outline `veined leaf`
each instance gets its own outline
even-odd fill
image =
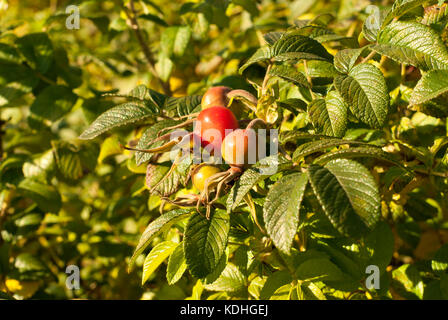
[[[168,119],[157,123],[145,130],[140,139],[136,147],[138,149],[148,149],[158,147],[164,144],[164,141],[161,141],[150,144],[149,143],[153,140],[157,138],[157,135],[162,129],[179,124],[179,121]],[[145,162],[149,161],[153,157],[154,153],[148,153],[136,151],[135,155],[136,163],[138,166]],[[166,131],[167,133],[170,131]]]
[[[392,271],[392,281],[391,285],[398,294],[402,297],[406,299],[416,300],[423,298],[424,288],[424,284],[420,276],[417,268],[413,265],[405,264]]]
[[[280,38],[278,34],[273,38],[268,40],[271,42],[278,38],[271,46],[265,46],[258,49],[246,62],[240,69],[239,72],[242,73],[246,68],[255,63],[272,59],[277,61],[296,60],[304,59],[307,60],[317,60],[332,61],[333,57],[319,42],[307,36],[302,35],[297,32],[292,32],[291,34],[283,33]]]
[[[203,278],[213,272],[218,265],[227,245],[228,235],[230,227],[229,216],[225,211],[217,209],[211,213],[210,220],[198,213],[194,213],[190,218],[186,227],[184,239],[184,252],[187,264],[191,274],[198,278]]]
[[[409,103],[412,105],[422,104],[427,102],[447,92],[448,92],[448,70],[432,70],[425,74],[424,74],[415,87],[412,93]]]
[[[246,285],[246,279],[243,273],[232,263],[228,263],[225,267],[220,276],[213,283],[204,285],[205,289],[212,291],[239,292],[244,289]]]
[[[386,26],[379,34],[377,44],[371,47],[379,53],[401,63],[409,64],[425,70],[438,69],[448,69],[448,50],[438,34],[434,30],[427,26],[417,22],[411,21],[395,21]]]
[[[324,135],[337,137],[341,137],[345,134],[347,121],[347,110],[348,108],[343,99],[337,91],[333,90],[328,93],[325,99],[317,99],[312,101],[308,106],[308,114],[314,127],[315,127],[317,132]]]
[[[191,214],[191,209],[176,209],[168,212],[160,216],[150,223],[147,227],[143,233],[131,258],[128,267],[130,271],[134,263],[137,258],[147,247],[153,239],[161,233],[167,230],[174,224],[187,217]]]
[[[360,164],[354,161],[345,159],[337,159],[329,162],[323,167],[316,165],[311,165],[308,171],[309,176],[312,187],[325,213],[335,228],[344,235],[351,236],[357,238],[364,234],[375,225],[379,218],[380,214],[380,198],[377,185],[375,181],[368,170]]]
[[[356,118],[372,127],[377,128],[381,127],[385,122],[389,106],[389,98],[388,91],[384,77],[381,71],[376,67],[367,63],[363,63],[352,68],[348,75],[339,76],[334,79],[334,84],[338,91],[345,101]]]
[[[335,56],[334,65],[336,69],[340,72],[345,73],[349,73],[355,64],[357,60],[361,55],[365,49],[365,47],[361,48],[355,49],[345,49],[338,51],[336,55]]]
[[[241,73],[250,66],[255,63],[268,60],[272,58],[272,54],[271,47],[267,46],[263,46],[265,47],[260,47],[246,62],[239,70],[240,74]]]
[[[236,182],[229,193],[227,200],[227,212],[229,213],[235,209],[243,199],[246,194],[259,182],[276,173],[291,167],[293,163],[279,155],[263,158],[256,164],[244,172],[242,176]]]
[[[156,245],[149,253],[146,257],[143,265],[142,284],[143,286],[148,279],[164,260],[169,257],[176,247],[176,243],[169,241],[165,241]]]
[[[196,96],[174,97],[170,97],[166,99],[163,109],[167,110],[176,110],[178,116],[185,116],[194,112],[200,111],[201,103],[202,96],[194,95]]]
[[[289,253],[291,248],[294,236],[296,234],[299,220],[299,212],[301,203],[308,180],[307,175],[302,173],[293,173],[283,177],[272,186],[268,193],[263,209],[263,213],[266,229],[275,246],[284,253]]]
[[[311,259],[307,260],[300,264],[296,271],[296,275],[300,280],[313,282],[313,281],[339,281],[346,280],[341,270],[333,263],[328,259],[320,258],[315,259]]]
[[[270,70],[270,75],[279,77],[296,85],[300,87],[309,88],[310,86],[305,75],[298,71],[293,67],[285,65],[280,65],[282,66],[275,67]]]
[[[403,15],[407,12],[423,4],[428,2],[428,0],[395,0],[390,11],[389,11],[382,24],[384,26],[383,27],[390,23],[394,18],[398,18]]]
[[[367,145],[367,143],[359,141],[353,140],[348,140],[333,138],[327,138],[327,139],[311,141],[303,144],[298,147],[295,151],[292,158],[295,162],[302,158],[322,150],[346,144],[354,144]]]
[[[279,61],[291,59],[302,59],[319,60],[332,61],[333,57],[319,42],[309,37],[297,33],[297,32],[293,32],[288,34],[284,34],[272,47],[272,57]]]
[[[187,266],[184,254],[183,245],[181,242],[175,249],[169,257],[167,269],[166,273],[166,277],[169,285],[172,285],[178,281],[182,276],[186,270]]]
[[[147,107],[144,103],[132,102],[127,102],[114,107],[101,114],[81,135],[79,139],[92,139],[109,130],[116,127],[130,124],[147,118],[154,115],[154,112]]]
[[[355,147],[346,149],[342,149],[335,151],[327,153],[315,159],[314,162],[316,164],[320,164],[322,165],[331,160],[341,158],[349,158],[366,157],[370,157],[389,162],[394,164],[402,168],[404,168],[398,160],[394,158],[388,153],[384,151],[379,147],[372,145],[364,145],[366,146]]]

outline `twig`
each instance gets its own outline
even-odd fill
[[[171,90],[168,83],[164,82],[160,77],[155,67],[155,62],[148,46],[144,39],[139,26],[138,21],[136,17],[137,15],[134,4],[134,0],[130,0],[129,3],[130,8],[124,7],[124,10],[130,22],[131,26],[134,31],[138,41],[142,49],[148,63],[149,69],[161,86],[163,90],[166,95],[171,95]]]
[[[361,63],[365,63],[369,61],[369,60],[373,58],[373,57],[376,53],[375,51],[371,51],[369,55],[362,60]]]

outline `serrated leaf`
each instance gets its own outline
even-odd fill
[[[390,23],[394,18],[398,18],[405,14],[407,12],[429,1],[427,0],[395,0],[390,11],[388,13],[383,22],[383,27]]]
[[[224,211],[219,209],[211,212],[210,220],[201,214],[196,213],[191,216],[187,224],[183,243],[185,256],[189,271],[197,278],[204,278],[215,270],[224,252],[227,245],[228,235],[230,227],[228,214]]]
[[[259,182],[276,173],[289,168],[292,167],[292,162],[282,156],[276,155],[262,159],[250,168],[246,170],[240,178],[234,185],[230,191],[227,200],[227,212],[229,213],[235,209],[243,199],[246,194]]]
[[[177,244],[171,241],[165,241],[156,245],[149,253],[146,257],[143,265],[142,282],[141,284],[144,285],[148,279],[152,274],[166,258],[168,258],[175,249]]]
[[[293,32],[288,34],[284,34],[272,47],[272,57],[280,61],[289,59],[294,58],[300,59],[323,60],[332,62],[333,56],[317,41],[309,37]]]
[[[191,209],[176,209],[168,212],[160,216],[150,223],[142,234],[128,265],[130,271],[134,263],[137,258],[147,247],[153,239],[161,233],[167,230],[174,224],[187,217],[191,214]]]
[[[368,231],[368,229],[373,228],[380,216],[380,198],[377,185],[375,181],[368,170],[360,164],[354,161],[345,159],[337,159],[329,162],[323,167],[316,165],[311,165],[308,170],[309,178],[315,194],[319,201],[325,213],[335,228],[342,234],[353,237],[358,238]]]
[[[395,21],[385,27],[378,36],[377,44],[372,46],[375,51],[392,59],[398,62],[413,65],[423,70],[440,69],[448,69],[448,50],[438,34],[434,30],[427,26],[417,22],[411,21]]]
[[[348,108],[343,99],[338,92],[333,90],[328,93],[325,99],[317,99],[312,101],[308,106],[308,114],[314,127],[318,133],[329,136],[341,137],[345,134],[347,123],[347,114]]]
[[[299,219],[299,212],[301,203],[308,180],[307,175],[302,173],[293,173],[283,177],[272,186],[267,195],[263,210],[263,215],[266,229],[275,246],[281,251],[288,254],[292,245],[293,239],[297,231]]]
[[[175,249],[169,257],[167,269],[166,273],[166,277],[169,285],[175,284],[182,276],[186,270],[187,266],[184,254],[183,248],[183,244],[181,242]]]
[[[382,72],[376,67],[368,63],[364,63],[353,67],[347,75],[339,76],[334,79],[334,83],[337,90],[344,99],[355,117],[361,121],[375,128],[381,127],[385,122],[389,107],[389,98],[388,89]]]
[[[164,110],[176,110],[178,116],[185,116],[190,114],[196,112],[200,111],[201,106],[201,102],[202,96],[194,95],[196,96],[174,97],[170,97],[165,101]]]
[[[213,283],[204,285],[205,289],[212,291],[239,292],[240,292],[245,288],[246,284],[246,278],[242,272],[232,263],[228,263],[223,271],[219,277]]]
[[[352,68],[365,49],[366,48],[359,48],[357,49],[345,49],[338,51],[336,55],[335,54],[334,64],[335,68],[340,72],[345,73],[349,73]]]
[[[264,33],[263,37],[265,41],[266,41],[268,45],[272,45],[281,38],[284,33],[285,32],[269,32],[265,34]]]
[[[43,211],[47,212],[58,213],[60,209],[62,204],[61,197],[59,193],[55,187],[36,181],[32,179],[23,179],[18,186],[18,190],[22,193],[27,197],[33,200]]]
[[[295,151],[292,158],[296,163],[300,159],[307,156],[319,151],[338,146],[346,144],[350,145],[354,144],[367,145],[367,143],[359,141],[353,140],[348,140],[333,138],[326,138],[328,139],[323,139],[307,142],[300,145]]]
[[[375,42],[380,31],[384,20],[388,12],[387,10],[381,9],[376,6],[367,7],[367,13],[371,14],[366,18],[362,27],[362,31],[364,36],[368,41]]]
[[[165,142],[161,141],[150,144],[149,143],[153,140],[157,138],[157,134],[163,129],[169,127],[179,124],[179,121],[168,119],[157,123],[145,130],[140,139],[136,147],[138,149],[148,149],[157,147],[161,146]],[[137,151],[135,154],[135,159],[138,166],[145,162],[150,161],[154,155],[154,153],[149,153]],[[170,133],[167,130],[166,133]]]
[[[245,63],[239,70],[240,74],[241,73],[250,66],[258,62],[265,61],[271,59],[272,57],[271,47],[267,46],[263,46],[265,47],[260,47]]]
[[[139,121],[143,120],[149,117],[154,115],[153,111],[146,107],[143,103],[133,102],[128,102],[116,106],[108,110],[103,113],[81,134],[80,139],[92,139],[109,130],[116,127],[130,124]]]
[[[69,112],[75,103],[77,99],[77,95],[75,95],[69,87],[58,85],[50,85],[43,90],[36,98],[30,108],[30,111],[34,114],[45,119],[52,121],[56,121]]]
[[[150,192],[155,193],[163,197],[167,197],[178,191],[178,190],[181,185],[185,185],[188,175],[190,167],[194,159],[190,156],[187,156],[181,159],[176,159],[172,164],[169,170],[156,184],[151,187]]]
[[[298,71],[293,67],[286,65],[280,65],[282,66],[278,66],[271,69],[269,74],[272,76],[276,76],[281,78],[294,84],[300,87],[309,88],[310,86],[305,75],[302,73]]]
[[[379,147],[372,145],[366,145],[366,146],[347,148],[349,149],[342,149],[335,151],[327,153],[315,159],[314,162],[316,164],[324,164],[329,161],[340,158],[346,158],[350,159],[360,157],[370,157],[389,162],[401,167],[404,168],[400,162],[391,155],[383,150]]]
[[[414,105],[421,104],[425,103],[443,94],[448,92],[448,70],[432,70],[425,74],[424,74],[415,87],[412,93],[409,101],[410,105]]]

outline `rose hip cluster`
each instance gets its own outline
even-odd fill
[[[184,134],[173,140],[170,134],[162,135],[153,141],[170,140],[164,146],[140,151],[147,152],[164,152],[177,145],[188,144],[190,149],[196,141],[213,160],[209,162],[203,162],[193,167],[190,173],[193,185],[200,193],[180,196],[173,200],[164,197],[163,201],[180,206],[196,206],[199,212],[201,206],[206,206],[206,217],[209,218],[211,207],[230,186],[229,184],[239,176],[247,166],[254,163],[259,159],[259,146],[265,147],[266,141],[265,136],[257,133],[256,128],[266,128],[266,123],[262,119],[248,120],[238,120],[235,114],[240,116],[244,113],[244,109],[248,104],[233,100],[238,96],[248,100],[252,107],[251,111],[256,104],[256,98],[246,91],[240,90],[235,90],[222,86],[210,88],[204,95],[201,102],[201,111],[197,116],[173,127],[163,129],[163,131],[185,127],[194,124],[193,132]],[[222,170],[221,162],[225,162],[230,168],[226,170]],[[246,123],[245,129],[239,127]]]

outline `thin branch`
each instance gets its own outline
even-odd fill
[[[373,58],[376,53],[375,51],[371,51],[369,55],[362,60],[361,63],[365,63],[369,61],[369,60]]]
[[[163,90],[166,95],[171,95],[171,90],[168,83],[164,82],[160,77],[155,67],[155,61],[152,56],[151,52],[148,46],[143,37],[137,18],[137,13],[135,9],[134,2],[133,0],[130,0],[129,3],[130,8],[124,7],[124,10],[129,20],[131,27],[134,31],[138,41],[142,49],[148,64],[150,71],[157,80],[161,86]]]

